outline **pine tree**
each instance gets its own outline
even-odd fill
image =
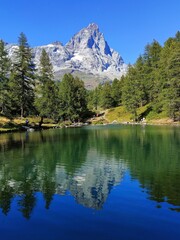
[[[86,97],[87,99],[87,94],[86,90],[84,86],[84,82],[78,78],[74,78],[71,74],[65,74],[61,83],[60,84],[59,89],[60,107],[59,105],[60,111],[60,116],[65,120],[77,121],[82,119],[87,110],[87,102]]]
[[[100,83],[96,88],[88,91],[87,93],[87,97],[88,109],[93,110],[97,110],[100,105],[100,95],[102,87],[102,86]]]
[[[137,108],[140,107],[142,102],[143,96],[144,93],[141,90],[141,83],[139,82],[138,73],[135,67],[129,66],[128,72],[126,77],[125,78],[123,86],[123,92],[122,96],[123,104],[129,112],[133,114],[133,117],[136,122],[137,120]]]
[[[111,86],[111,96],[113,100],[112,106],[115,107],[119,106],[121,104],[122,100],[121,97],[122,99],[122,82],[120,80],[116,79],[114,79]]]
[[[8,77],[10,69],[10,60],[9,60],[7,51],[5,49],[5,44],[2,39],[1,41],[0,39],[0,111],[1,113],[6,115],[7,114],[10,107],[9,104],[9,97],[8,95],[9,91],[8,85],[9,79]]]
[[[178,42],[180,42],[180,31],[178,31],[175,36],[175,40]]]
[[[135,76],[136,86],[138,86],[138,93],[140,97],[140,106],[144,106],[148,101],[148,94],[146,90],[146,71],[143,57],[140,55],[136,61],[135,65],[134,66],[135,72]]]
[[[35,66],[32,61],[32,55],[31,50],[27,41],[27,39],[23,32],[21,33],[18,40],[19,45],[17,50],[15,54],[15,61],[13,64],[13,68],[12,68],[10,85],[12,94],[11,93],[11,97],[17,109],[17,112],[21,114],[19,115],[22,117],[29,114],[33,111],[34,99],[34,90]]]
[[[57,96],[56,92],[56,88],[55,84],[53,80],[54,79],[53,72],[53,68],[48,55],[46,51],[43,48],[42,53],[40,59],[40,64],[39,75],[38,79],[36,83],[36,90],[35,105],[41,117],[41,120],[40,125],[42,124],[44,116],[45,117],[49,117],[54,119],[56,115],[56,96]]]
[[[153,103],[153,109],[158,113],[163,112],[161,111],[165,110],[166,100],[166,94],[168,86],[168,72],[167,68],[169,60],[169,55],[170,57],[173,47],[174,43],[174,39],[173,38],[169,38],[165,43],[160,55],[160,58],[158,72],[156,72],[158,75],[158,81],[156,82],[156,86],[157,96],[154,102]]]
[[[174,120],[178,120],[179,119],[180,111],[179,106],[180,98],[179,100],[180,92],[179,94],[180,88],[180,82],[179,84],[180,78],[180,58],[179,60],[180,52],[180,45],[179,47],[180,41],[179,33],[178,31],[175,38],[170,38],[166,41],[162,50],[161,55],[159,67],[159,93],[155,106],[159,106],[159,110],[163,112],[163,110],[167,112],[168,116]]]
[[[100,106],[105,109],[110,108],[113,106],[113,101],[111,84],[109,82],[105,82],[105,83],[102,87],[100,93]]]
[[[173,48],[169,57],[167,68],[167,79],[168,77],[167,85],[165,93],[165,97],[166,103],[165,105],[168,112],[169,117],[173,119],[174,121],[176,120],[180,121],[180,40],[179,42],[175,42],[175,44]]]
[[[157,92],[157,88],[158,82],[157,84],[158,79],[157,70],[158,72],[160,58],[161,54],[162,47],[161,46],[155,39],[151,44],[149,44],[145,47],[145,51],[143,56],[144,70],[143,69],[144,75],[144,81],[146,92],[147,102],[151,102],[155,99],[156,99],[158,93]]]

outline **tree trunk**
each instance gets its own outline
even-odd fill
[[[39,123],[39,128],[41,128],[43,121],[43,116],[41,116],[41,119]]]
[[[137,112],[138,111],[134,110],[134,118],[136,123],[138,121],[137,116]]]
[[[21,118],[23,118],[24,114],[24,110],[22,105],[21,107]]]

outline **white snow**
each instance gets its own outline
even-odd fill
[[[64,46],[61,44],[50,44],[33,48],[33,53],[35,57],[33,62],[37,63],[37,69],[40,61],[41,52],[44,47],[49,56],[54,69],[54,73],[62,71],[71,69],[74,70],[74,69],[85,73],[86,74],[93,74],[103,78],[106,77],[110,79],[119,78],[127,71],[127,67],[119,53],[110,48],[106,42],[103,34],[99,30],[98,26],[95,24],[90,24],[89,26],[83,29],[72,37],[72,39]],[[16,48],[19,46],[10,44],[6,46],[9,55],[12,59]]]
[[[84,56],[79,54],[80,53],[75,53],[73,57],[70,59],[73,61],[77,61],[75,60],[79,61],[83,61]]]

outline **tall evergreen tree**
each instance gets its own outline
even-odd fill
[[[113,105],[113,101],[111,85],[109,82],[104,82],[106,83],[102,86],[100,94],[100,106],[105,109],[107,108],[111,108]]]
[[[179,118],[179,92],[180,86],[179,88],[180,74],[179,70],[180,68],[180,58],[179,60],[180,53],[180,49],[179,45],[180,43],[179,38],[179,34],[178,31],[175,38],[169,38],[165,43],[163,48],[161,52],[161,55],[159,67],[159,94],[156,102],[154,106],[157,108],[161,111],[165,110],[167,112],[168,116],[174,120],[178,120]]]
[[[166,87],[165,96],[165,102],[166,102],[165,106],[167,110],[169,117],[173,119],[174,121],[176,120],[180,121],[180,41],[175,41],[174,46],[169,57],[169,58],[167,66],[167,79],[168,79]]]
[[[122,96],[123,104],[129,112],[133,114],[133,117],[136,122],[137,120],[137,108],[140,107],[142,102],[143,96],[144,93],[141,90],[141,83],[139,83],[138,73],[135,67],[129,66],[128,72],[123,85],[123,92]]]
[[[60,82],[59,91],[59,97],[61,102],[60,107],[60,116],[65,120],[77,121],[82,119],[87,110],[87,104],[86,97],[87,99],[87,94],[86,90],[84,86],[84,82],[78,78],[74,78],[71,74],[65,74],[61,83]]]
[[[12,68],[10,85],[11,89],[11,98],[13,99],[14,103],[17,108],[17,111],[20,115],[22,117],[29,114],[33,111],[34,99],[34,92],[35,66],[32,61],[32,53],[24,33],[21,33],[18,40],[19,45],[17,50],[15,54],[15,61],[13,64],[13,68]]]
[[[144,106],[148,101],[148,94],[146,90],[146,68],[145,66],[143,57],[140,55],[137,59],[135,65],[134,64],[135,72],[135,77],[134,75],[135,79],[136,85],[138,88],[137,90],[140,97],[139,100],[140,98],[140,106]]]
[[[114,79],[111,86],[111,96],[113,100],[112,106],[115,107],[119,106],[121,104],[122,100],[121,97],[122,99],[122,82],[120,80],[116,79]]]
[[[1,113],[6,115],[8,112],[9,107],[10,108],[9,103],[9,99],[8,92],[9,94],[8,87],[9,78],[10,64],[10,60],[9,60],[7,51],[5,49],[5,44],[2,39],[1,41],[0,39],[0,111]]]
[[[159,66],[156,72],[157,75],[158,73],[158,80],[156,83],[156,97],[154,102],[153,100],[153,109],[158,113],[162,112],[164,110],[165,102],[166,102],[165,98],[168,86],[168,72],[167,68],[169,60],[169,55],[170,57],[173,47],[174,43],[174,39],[173,38],[169,38],[165,43],[163,48],[162,49],[160,56]]]
[[[143,69],[144,75],[144,80],[146,92],[147,101],[150,102],[151,102],[155,99],[158,93],[157,92],[157,88],[158,82],[157,84],[158,79],[157,70],[158,72],[160,57],[162,48],[160,44],[155,40],[150,44],[149,44],[145,47],[145,51],[143,56],[144,70]]]
[[[42,52],[40,59],[40,64],[39,75],[38,79],[36,83],[36,92],[35,105],[41,117],[41,120],[40,125],[41,125],[43,121],[43,117],[46,117],[55,118],[56,114],[56,100],[57,102],[56,96],[57,96],[56,92],[56,88],[55,84],[53,80],[54,79],[53,72],[53,67],[50,61],[50,58],[44,48]]]
[[[178,42],[180,42],[180,31],[177,31],[176,35],[175,36],[175,40]]]

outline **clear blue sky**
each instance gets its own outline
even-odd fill
[[[49,43],[58,40],[64,44],[77,32],[82,28],[93,22],[98,24],[101,32],[103,32],[106,39],[110,46],[121,54],[126,63],[134,63],[139,54],[143,53],[145,45],[155,39],[162,44],[168,37],[173,36],[180,28],[180,0],[66,0],[11,0],[0,0],[0,38],[9,43],[16,43],[20,32],[25,33],[31,46],[36,46]]]

